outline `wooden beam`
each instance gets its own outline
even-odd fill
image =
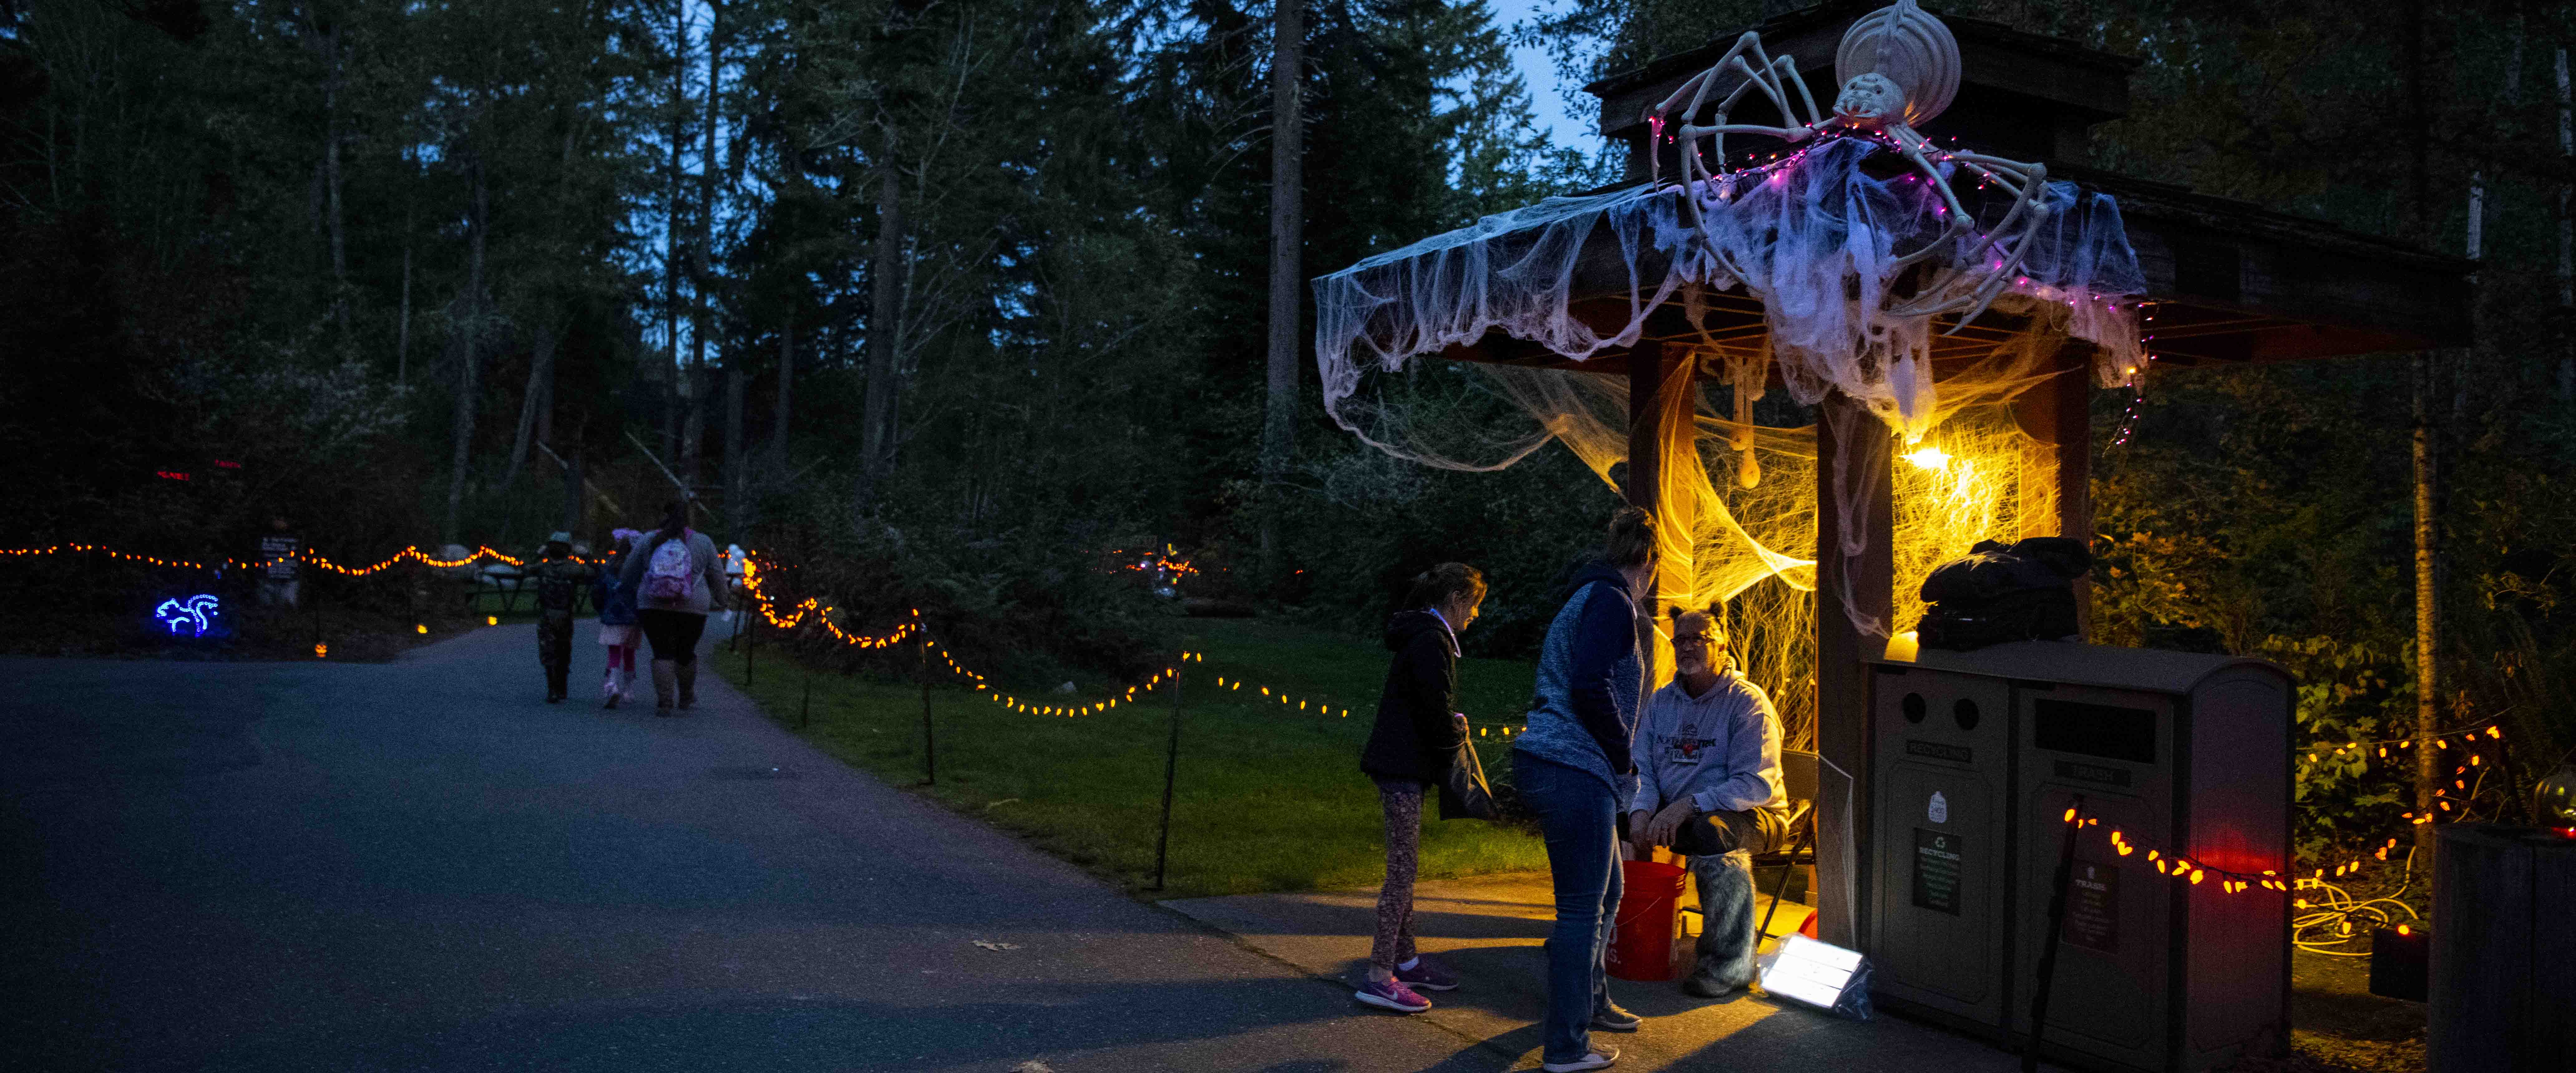
[[[1846,591],[1855,610],[1886,623],[1893,615],[1892,436],[1862,405],[1836,392],[1825,400],[1817,427],[1816,666],[1817,751],[1855,783],[1847,797],[1836,784],[1844,777],[1828,772],[1818,805],[1819,937],[1838,945],[1863,949],[1869,937],[1856,934],[1860,876],[1849,874],[1850,867],[1866,871],[1870,848],[1862,811],[1869,798],[1867,755],[1869,712],[1868,668],[1861,660],[1883,655],[1884,643],[1855,624],[1843,605]],[[1843,552],[1845,534],[1857,535],[1860,552],[1847,557]],[[1839,491],[1836,472],[1845,474]]]
[[[2053,357],[2058,373],[2022,394],[2013,403],[2014,422],[2023,434],[2019,488],[2022,536],[2069,536],[2090,542],[2092,531],[2089,490],[2091,370],[2093,347],[2071,338]],[[2091,583],[2089,577],[2074,583],[2080,635],[2090,636]]]

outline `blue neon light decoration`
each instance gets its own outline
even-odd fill
[[[199,594],[185,598],[166,600],[154,612],[156,620],[167,626],[171,634],[178,635],[184,630],[187,636],[202,637],[214,626],[213,620],[219,612],[219,600],[214,594]]]

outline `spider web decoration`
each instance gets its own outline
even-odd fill
[[[1718,602],[1746,666],[1796,725],[1810,699],[1816,498],[1815,428],[1756,427],[1751,406],[1774,377],[1793,402],[1812,407],[1837,392],[1861,404],[1909,458],[1936,447],[1943,467],[1894,462],[1900,623],[1910,621],[1921,572],[1981,539],[2020,536],[2022,446],[2002,405],[2051,375],[2068,338],[2090,342],[2097,382],[2128,386],[2141,368],[2134,298],[2146,290],[2113,197],[2047,178],[2041,166],[1933,146],[1912,128],[1944,107],[1957,85],[1957,51],[1945,27],[1907,0],[1854,23],[1837,57],[1846,85],[1832,116],[1820,119],[1789,57],[1768,58],[1753,34],[1649,113],[1655,138],[1686,142],[1681,176],[1600,194],[1550,199],[1382,254],[1316,280],[1318,361],[1326,410],[1340,427],[1391,456],[1434,468],[1480,472],[1511,466],[1551,442],[1563,443],[1610,485],[1629,447],[1627,380],[1564,369],[1414,360],[1500,332],[1574,362],[1639,343],[1650,311],[1677,302],[1694,334],[1664,342],[1725,387],[1670,376],[1673,441],[1660,445],[1666,562],[1687,564],[1681,602]],[[1724,134],[1761,134],[1791,143],[1776,159],[1724,171]],[[1765,333],[1718,335],[1713,302],[1723,294],[1759,302]],[[1762,92],[1796,127],[1730,125],[1725,114],[1749,92]],[[1830,483],[1848,518],[1865,504],[1863,475],[1835,472]],[[1885,637],[1891,626],[1835,594],[1861,630]],[[1852,526],[1837,551],[1859,555],[1862,527]],[[1946,336],[1937,383],[1931,365],[1935,336]],[[1625,304],[1597,301],[1603,284]],[[1867,428],[1836,428],[1853,443]]]

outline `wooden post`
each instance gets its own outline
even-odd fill
[[[1817,751],[1841,777],[1824,779],[1819,788],[1817,875],[1820,938],[1837,945],[1862,948],[1856,886],[1870,847],[1864,819],[1867,797],[1868,679],[1863,659],[1883,654],[1883,641],[1864,633],[1845,610],[1846,591],[1855,610],[1885,622],[1893,612],[1891,434],[1861,405],[1836,392],[1823,402],[1817,427],[1816,672]],[[1845,534],[1857,535],[1861,551],[1847,558],[1842,548]],[[1847,792],[1836,792],[1835,781],[1845,782]]]
[[[2020,473],[2021,536],[2067,536],[2091,542],[2092,524],[2089,493],[2091,365],[2093,346],[2069,339],[2056,356],[2057,374],[2022,394],[2013,404],[2014,421],[2024,436]],[[2073,583],[2078,609],[2079,636],[2089,636],[2092,582],[2082,577]]]
[[[1659,534],[1652,592],[1635,593],[1640,614],[1639,639],[1651,685],[1660,685],[1669,675],[1672,664],[1668,642],[1656,625],[1670,601],[1692,598],[1692,533],[1696,503],[1689,494],[1665,494],[1689,487],[1701,467],[1697,456],[1693,384],[1697,356],[1682,348],[1644,340],[1628,352],[1630,421],[1626,497],[1629,503],[1656,516]]]

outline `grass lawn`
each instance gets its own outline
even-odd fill
[[[1356,767],[1390,655],[1384,649],[1329,632],[1256,620],[1185,619],[1173,622],[1172,647],[1205,653],[1205,661],[1185,664],[1179,761],[1165,897],[1370,886],[1383,876],[1382,823],[1375,788]],[[938,782],[918,791],[1019,834],[1049,851],[1137,890],[1150,886],[1172,708],[1169,693],[1161,690],[1102,714],[1078,718],[1015,713],[948,679],[931,691]],[[805,671],[764,645],[747,691],[782,725],[795,729],[810,676],[811,724],[800,732],[829,753],[901,786],[923,777],[922,690],[917,686]],[[1534,837],[1481,821],[1427,821],[1421,875],[1434,878],[1545,867],[1543,849]],[[1462,705],[1477,723],[1517,723],[1533,687],[1531,664],[1470,658],[1460,665]],[[720,624],[710,623],[711,662],[737,688],[744,685],[744,654],[723,648]],[[1489,772],[1507,764],[1508,743],[1493,730],[1478,742]],[[1083,704],[1110,695],[1106,688],[1022,698],[1035,703]],[[1329,716],[1261,696],[1262,685],[1331,707]],[[911,664],[917,647],[879,657]],[[1245,686],[1218,691],[1216,677]]]

